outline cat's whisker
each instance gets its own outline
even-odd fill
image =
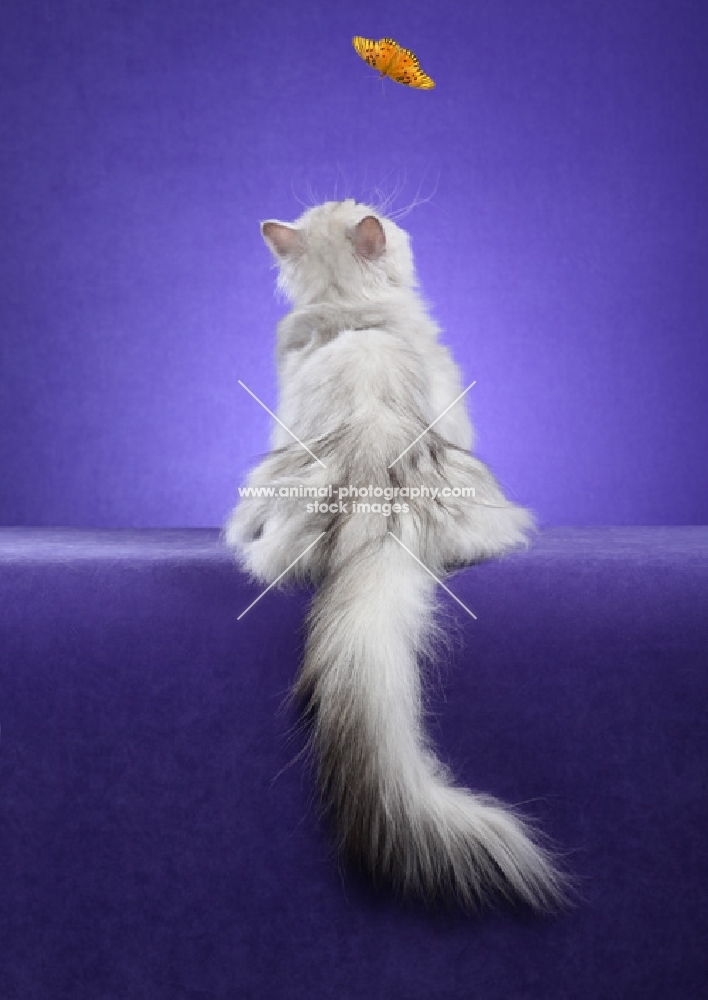
[[[311,178],[308,174],[307,182],[307,186],[308,192],[310,199],[310,203],[309,207],[314,207],[318,203],[314,192],[312,186]]]
[[[390,218],[390,214],[392,207],[395,203],[398,187],[398,181],[395,187],[387,193],[385,195],[380,206],[380,212],[385,216]]]
[[[300,204],[302,208],[306,210],[312,206],[305,203],[297,194],[295,190],[294,184],[294,180],[291,178],[291,192],[295,200]]]
[[[390,218],[395,221],[403,217],[410,212],[411,208],[415,206],[416,200],[420,192],[422,182],[418,186],[416,193],[414,196],[412,201],[403,207],[397,209],[391,213]]]
[[[389,217],[394,221],[398,221],[411,213],[414,209],[432,201],[437,192],[440,177],[440,173],[438,169],[434,186],[432,191],[427,197],[421,198],[419,197],[425,177],[419,186],[413,200],[408,206],[393,213]]]
[[[380,214],[385,215],[387,214],[391,198],[391,194],[387,194],[383,191],[377,188],[377,193],[379,196],[379,200],[377,206],[377,210]]]
[[[364,170],[364,174],[362,184],[362,191],[366,192],[366,184],[367,170],[367,166],[365,163]]]
[[[380,184],[376,186],[375,191],[379,199],[376,209],[381,215],[387,215],[390,207],[398,196],[400,189],[400,179],[397,177],[393,190],[387,194],[385,192],[385,186],[391,176],[394,172],[395,168],[391,168],[385,175]]]
[[[377,187],[375,190],[375,193],[377,197],[375,204],[373,206],[378,213],[383,215],[386,211],[386,197],[381,189]]]
[[[351,196],[351,186],[347,177],[346,170],[342,167],[342,176],[344,180],[344,193],[345,199],[349,199]]]
[[[400,185],[396,190],[395,199],[402,195],[405,189],[408,182],[407,171],[405,165],[402,169],[402,173]]]
[[[375,189],[378,196],[378,209],[383,212],[386,210],[386,206],[390,196],[386,189],[386,184],[391,173],[390,169],[384,176],[382,180],[377,184]]]
[[[402,194],[405,189],[407,182],[407,174],[405,166],[402,169],[402,173],[397,175],[396,187],[392,193],[390,205],[393,207],[398,199]]]

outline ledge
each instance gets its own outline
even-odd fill
[[[300,733],[284,701],[300,660],[306,593],[270,591],[240,622],[236,619],[260,591],[240,574],[215,530],[100,531],[96,530],[0,528],[0,995],[4,1000],[213,997],[396,997],[495,998],[703,997],[707,973],[708,863],[704,842],[708,821],[708,527],[618,528],[544,530],[529,550],[461,572],[446,582],[477,616],[476,621],[441,593],[441,620],[451,639],[429,680],[429,733],[461,783],[525,806],[564,851],[581,885],[581,902],[569,914],[543,920],[502,912],[472,919],[399,902],[337,866],[327,826],[318,819]]]

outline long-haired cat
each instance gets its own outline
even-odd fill
[[[407,233],[372,209],[350,199],[310,208],[293,224],[263,222],[262,233],[279,266],[279,284],[294,306],[278,326],[277,349],[280,396],[271,452],[248,477],[248,487],[274,487],[275,497],[244,496],[225,526],[226,542],[237,550],[242,565],[259,581],[302,579],[319,585],[309,617],[304,662],[294,690],[309,717],[321,796],[334,818],[342,852],[379,879],[427,897],[452,896],[473,905],[500,894],[543,910],[563,901],[565,880],[527,821],[503,803],[456,786],[423,734],[419,662],[430,651],[436,579],[456,568],[502,554],[525,543],[534,522],[529,512],[506,500],[488,467],[470,455],[472,430],[463,399],[459,372],[419,296]],[[352,507],[336,490],[371,486],[388,502]],[[336,491],[322,503],[277,494],[299,486],[328,495],[332,483]]]

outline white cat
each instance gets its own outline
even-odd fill
[[[294,306],[278,326],[279,418],[289,431],[275,424],[270,455],[249,475],[248,487],[298,487],[328,493],[331,487],[372,487],[392,501],[364,513],[328,495],[319,514],[301,498],[244,496],[225,526],[226,542],[237,550],[242,565],[261,582],[300,578],[320,585],[310,613],[304,663],[294,690],[309,717],[322,799],[334,816],[342,851],[378,879],[426,896],[451,895],[469,905],[499,894],[544,910],[563,902],[565,879],[522,817],[498,801],[455,786],[423,734],[419,660],[429,649],[433,626],[435,579],[455,568],[504,553],[526,542],[533,516],[506,500],[487,466],[471,456],[472,430],[462,399],[438,418],[462,392],[459,372],[418,295],[408,235],[389,219],[351,199],[310,208],[293,225],[269,220],[261,231],[279,266],[279,284]],[[424,486],[430,494],[416,497],[414,488]]]

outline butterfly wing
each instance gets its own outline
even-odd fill
[[[381,38],[378,43],[378,48],[381,65],[379,71],[383,74],[390,75],[391,68],[395,63],[402,49],[396,41],[391,38]]]
[[[359,36],[355,36],[352,40],[353,46],[362,59],[373,68],[381,72],[380,61],[379,42]]]
[[[362,59],[381,74],[386,75],[400,48],[394,40],[386,38],[378,41],[356,36],[352,40],[353,46]]]
[[[418,59],[412,51],[397,46],[398,50],[392,63],[387,72],[392,79],[401,84],[419,89],[432,89],[435,85],[434,81],[422,71]]]

